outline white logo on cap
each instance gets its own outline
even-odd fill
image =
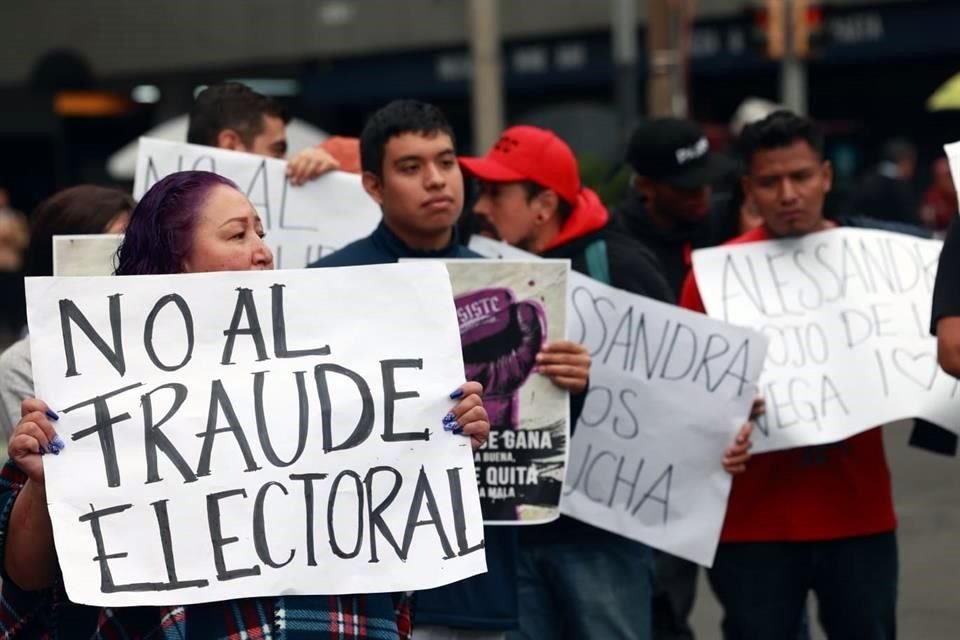
[[[683,165],[688,162],[699,158],[705,155],[709,150],[709,143],[705,137],[701,137],[696,143],[690,146],[677,149],[675,153],[678,165]]]

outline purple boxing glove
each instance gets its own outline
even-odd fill
[[[455,298],[461,333],[466,376],[468,380],[479,382],[484,386],[484,403],[493,429],[516,429],[518,425],[517,393],[536,365],[536,356],[542,348],[546,334],[546,322],[543,307],[536,300],[515,301],[513,290],[506,288],[490,288],[473,291]]]

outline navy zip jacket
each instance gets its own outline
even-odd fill
[[[442,587],[415,593],[413,609],[414,625],[439,625],[472,630],[505,631],[514,629],[517,625],[517,584],[518,540],[515,526],[484,527],[485,548],[488,572]],[[459,243],[455,234],[447,248],[437,251],[417,251],[410,248],[382,222],[371,235],[348,245],[340,250],[309,265],[311,267],[333,267],[381,264],[397,262],[400,258],[425,258],[458,259],[483,257]]]

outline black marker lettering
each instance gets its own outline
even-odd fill
[[[71,324],[75,324],[121,376],[125,376],[125,362],[123,349],[120,298],[121,294],[117,293],[108,297],[109,305],[109,320],[111,329],[113,348],[111,349],[71,299],[61,299],[59,303],[61,330],[67,364],[65,376],[70,377],[81,375],[77,370],[75,351]]]
[[[400,392],[396,391],[395,369],[408,368],[423,370],[423,359],[397,359],[380,361],[384,392],[384,432],[381,437],[386,442],[414,441],[419,440],[429,440],[429,428],[419,432],[408,432],[394,433],[395,401],[403,399],[421,397],[417,391],[406,391]]]
[[[185,300],[177,294],[169,294],[159,299],[147,316],[144,329],[144,345],[148,356],[155,366],[164,371],[170,372],[175,371],[185,366],[192,357],[194,346],[194,328],[192,314]],[[184,323],[187,346],[186,351],[180,363],[173,365],[166,365],[157,356],[153,342],[153,336],[156,319],[160,311],[170,302],[174,303],[180,312],[181,317]]]
[[[209,529],[215,564],[217,571],[217,579],[222,582],[244,577],[260,575],[261,571],[259,565],[244,568],[228,570],[224,559],[223,547],[241,540],[236,536],[227,538],[223,536],[221,521],[220,501],[228,497],[237,496],[247,497],[246,489],[235,489],[209,494],[206,498]]]
[[[265,500],[268,489],[278,487],[284,495],[288,495],[287,489],[279,482],[271,481],[263,485],[258,492],[255,500],[253,529],[254,547],[261,562],[273,568],[278,569],[287,565],[295,558],[295,550],[291,549],[287,560],[281,563],[274,562],[270,553],[266,535]]]

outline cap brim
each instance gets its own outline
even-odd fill
[[[459,157],[458,159],[461,166],[465,169],[467,173],[481,180],[492,182],[516,182],[526,180],[526,176],[503,165],[487,158],[467,157]]]
[[[706,156],[703,162],[680,173],[663,177],[659,181],[670,185],[679,189],[690,190],[714,184],[727,173],[734,170],[736,165],[731,161],[725,160],[720,154],[711,153]]]

